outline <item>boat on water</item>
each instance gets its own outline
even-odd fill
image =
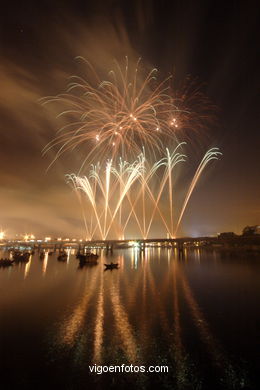
[[[104,263],[105,268],[106,266],[105,270],[110,269],[117,269],[119,265],[118,263],[114,263],[112,262],[108,264],[106,263]]]
[[[93,267],[98,265],[98,261],[79,261],[78,269],[81,269],[85,267]]]
[[[91,262],[92,261],[96,261],[98,259],[99,255],[91,253],[86,253],[88,254],[77,254],[77,259],[81,261],[87,261]]]
[[[76,256],[76,258],[80,260],[83,259],[96,259],[100,256],[97,254],[95,254],[91,252],[87,252],[86,254],[81,254],[83,253],[78,252]]]
[[[25,263],[29,262],[30,254],[29,252],[20,252],[18,251],[13,253],[13,261],[16,263]]]
[[[83,254],[78,253],[76,257],[79,261],[79,268],[81,268],[86,265],[97,265],[98,263],[98,259],[99,255],[91,253]]]
[[[81,255],[80,259],[79,257],[79,262],[84,263],[97,263],[98,259],[98,255],[89,256],[83,255]]]
[[[87,252],[86,255],[88,257],[93,257],[97,258],[100,256],[97,254],[95,254],[91,252]]]
[[[64,252],[60,254],[57,258],[58,261],[63,261],[63,262],[67,261],[68,256],[67,253]]]
[[[4,258],[6,259],[1,258],[0,261],[0,267],[5,267],[12,266],[14,261],[10,259]]]

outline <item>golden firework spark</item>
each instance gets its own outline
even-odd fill
[[[195,100],[197,107],[202,101],[201,96],[197,90],[191,91],[186,87],[179,93],[173,90],[171,83],[172,75],[159,82],[157,69],[151,69],[144,78],[139,59],[135,66],[130,66],[127,58],[124,69],[116,61],[115,68],[110,71],[107,79],[102,80],[89,62],[83,58],[79,57],[84,63],[89,76],[84,78],[79,76],[71,76],[66,92],[53,97],[47,97],[41,100],[43,104],[56,102],[62,109],[58,116],[63,118],[65,125],[60,128],[55,138],[43,148],[44,155],[51,149],[55,150],[56,154],[50,166],[64,153],[84,144],[86,150],[82,167],[87,162],[92,162],[97,154],[113,158],[119,154],[128,159],[141,153],[144,146],[148,154],[156,155],[161,152],[165,141],[171,139],[177,140],[176,134],[182,129],[196,127],[198,124],[194,118],[198,118],[192,110],[188,108],[188,104],[193,105]]]
[[[218,159],[221,154],[217,148],[212,148],[205,153],[192,179],[178,217],[174,219],[173,211],[175,207],[173,200],[175,167],[186,160],[186,156],[180,151],[184,143],[180,143],[171,153],[167,147],[164,157],[150,165],[146,158],[144,150],[139,156],[137,160],[132,163],[120,159],[119,164],[113,165],[112,159],[107,161],[105,169],[99,164],[93,166],[88,176],[68,175],[68,181],[72,183],[78,195],[81,193],[85,194],[88,206],[89,220],[87,227],[87,236],[90,241],[94,236],[105,240],[109,235],[119,239],[124,238],[127,227],[132,217],[137,224],[142,238],[148,238],[152,226],[155,221],[155,216],[159,217],[169,237],[175,238],[184,213],[190,198],[203,171],[210,161]],[[167,216],[163,211],[167,200]],[[157,180],[156,191],[154,188],[154,184]]]

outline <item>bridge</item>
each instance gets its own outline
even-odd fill
[[[157,247],[177,248],[180,252],[186,247],[221,247],[225,249],[244,248],[260,250],[260,235],[256,235],[254,236],[239,236],[223,237],[219,236],[211,237],[191,237],[169,238],[150,238],[144,239],[140,238],[119,240],[115,239],[86,241],[73,239],[57,240],[16,240],[18,239],[10,240],[5,239],[0,241],[0,247],[11,248],[21,247],[28,248],[32,248],[36,250],[46,249],[59,250],[63,250],[67,248],[74,248],[83,252],[93,248],[99,249],[104,248],[107,252],[111,252],[115,249],[121,248],[138,247],[141,251],[148,247],[154,246]]]

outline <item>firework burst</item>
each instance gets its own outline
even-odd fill
[[[111,235],[123,239],[130,221],[135,220],[142,237],[147,239],[155,220],[159,220],[168,236],[172,238],[176,235],[184,213],[193,191],[203,171],[209,162],[218,158],[221,152],[216,148],[210,149],[204,156],[199,165],[191,182],[178,216],[173,197],[175,166],[186,160],[186,156],[181,152],[185,142],[179,142],[180,138],[191,138],[190,134],[196,135],[195,139],[211,118],[212,107],[208,100],[193,82],[185,83],[181,90],[173,89],[171,75],[160,82],[157,69],[152,69],[144,75],[139,59],[134,66],[130,65],[127,58],[123,68],[117,62],[106,78],[101,78],[89,62],[81,57],[77,58],[84,62],[85,77],[71,76],[66,92],[56,96],[42,99],[42,104],[55,103],[60,111],[58,116],[65,123],[58,131],[56,136],[43,150],[44,155],[51,150],[55,150],[55,156],[49,167],[62,155],[70,150],[84,151],[82,164],[77,174],[67,175],[68,181],[73,184],[83,209],[87,203],[87,215],[83,210],[83,215],[88,239],[98,237],[104,239]],[[89,175],[83,177],[80,173],[84,166],[91,166]],[[165,199],[167,199],[167,211],[165,212]],[[171,145],[178,145],[170,152]],[[87,197],[83,200],[82,193]],[[170,145],[166,149],[164,145]]]
[[[155,156],[162,151],[165,141],[178,139],[177,134],[189,127],[199,128],[198,116],[188,108],[188,104],[192,105],[195,101],[201,105],[202,99],[197,90],[192,93],[185,87],[179,94],[171,88],[171,76],[160,82],[157,78],[158,72],[155,68],[151,70],[143,78],[139,60],[135,66],[129,66],[128,59],[123,70],[117,62],[115,68],[109,72],[107,80],[102,80],[88,61],[80,57],[90,72],[88,79],[77,76],[71,76],[66,93],[42,99],[43,104],[55,102],[63,109],[57,117],[63,117],[66,124],[60,128],[55,138],[44,148],[43,153],[47,153],[50,149],[54,149],[56,154],[50,166],[63,154],[80,146],[85,146],[85,156],[81,167],[94,160],[96,155],[109,156],[113,158],[119,154],[124,158],[132,158],[142,152],[144,146],[148,153]]]

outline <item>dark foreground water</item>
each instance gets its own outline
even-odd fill
[[[72,251],[66,263],[58,262],[55,253],[41,261],[36,253],[29,263],[0,270],[0,389],[78,389],[134,388],[205,389],[260,389],[260,361],[259,313],[260,291],[260,258],[255,255],[238,255],[200,250],[192,250],[185,253],[182,259],[178,259],[177,253],[167,249],[147,249],[144,255],[135,250],[116,251],[107,257],[102,252],[97,266],[77,268],[78,263]],[[91,374],[89,368],[90,364],[105,365],[127,365],[146,366],[168,366],[168,373],[128,373]],[[121,269],[104,272],[103,261],[119,261]]]

